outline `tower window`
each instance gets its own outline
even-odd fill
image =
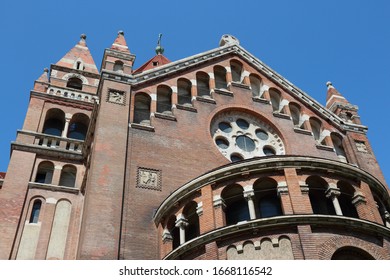
[[[39,217],[39,215],[41,207],[42,202],[39,200],[35,200],[33,205],[29,221],[29,223],[38,223]]]
[[[73,77],[74,78],[70,78],[67,83],[67,87],[75,89],[82,90],[82,84],[83,84],[81,79]]]

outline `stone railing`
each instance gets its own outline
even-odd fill
[[[78,100],[86,102],[95,103],[93,102],[98,101],[98,97],[94,95],[80,92],[62,88],[50,86],[47,91],[47,94],[57,96],[59,96],[71,99]]]
[[[17,136],[17,140],[12,143],[12,148],[19,150],[32,150],[32,151],[40,154],[45,153],[61,153],[65,157],[81,157],[84,141],[75,139],[67,138],[51,135],[29,131],[19,130]]]

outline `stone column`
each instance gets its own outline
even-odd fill
[[[254,195],[254,193],[253,189],[249,190],[245,190],[243,194],[245,199],[247,200],[250,217],[251,221],[252,220],[256,219],[256,213],[253,199]]]
[[[340,189],[335,186],[336,185],[331,184],[330,185],[326,191],[326,197],[331,199],[334,207],[335,209],[336,214],[342,216],[343,214],[337,197],[340,195]]]
[[[63,129],[61,137],[62,137],[66,138],[68,133],[70,121],[71,121],[72,115],[70,114],[66,114],[65,118],[65,122],[64,129]]]
[[[188,220],[184,218],[185,217],[181,214],[180,214],[177,219],[175,225],[177,227],[180,229],[180,245],[185,243],[185,229],[188,225]]]

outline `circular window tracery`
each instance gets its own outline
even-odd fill
[[[271,126],[261,120],[253,115],[247,113],[236,111],[229,111],[217,115],[212,122],[211,127],[211,131],[215,145],[226,158],[233,162],[254,157],[265,156],[280,155],[285,154],[285,150],[284,145],[280,137]]]

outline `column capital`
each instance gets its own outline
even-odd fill
[[[300,181],[299,183],[302,195],[303,194],[308,194],[309,192],[309,188],[308,184],[305,183],[307,182],[304,182]]]
[[[288,187],[286,182],[284,181],[280,182],[278,182],[277,191],[278,196],[285,195],[289,194],[288,193]]]
[[[339,188],[335,186],[332,186],[330,185],[325,192],[325,194],[327,198],[331,197],[336,196],[336,197],[340,195],[341,193]]]
[[[162,239],[164,243],[169,242],[170,242],[174,239],[173,238],[171,234],[168,229],[165,228],[163,231],[162,235]]]
[[[253,196],[254,198],[254,190],[252,189],[250,190],[245,190],[243,193],[243,194],[244,197],[247,201],[252,199]]]
[[[352,198],[352,204],[356,206],[357,205],[361,203],[362,203],[366,204],[367,200],[366,202],[365,196],[360,192],[357,192]]]
[[[176,223],[175,221],[175,226],[179,228],[183,229],[189,225],[188,220],[184,218],[184,217],[181,213],[177,218]]]
[[[214,208],[221,207],[224,209],[225,207],[226,209],[226,204],[223,198],[219,195],[215,195],[213,198],[213,204]]]

